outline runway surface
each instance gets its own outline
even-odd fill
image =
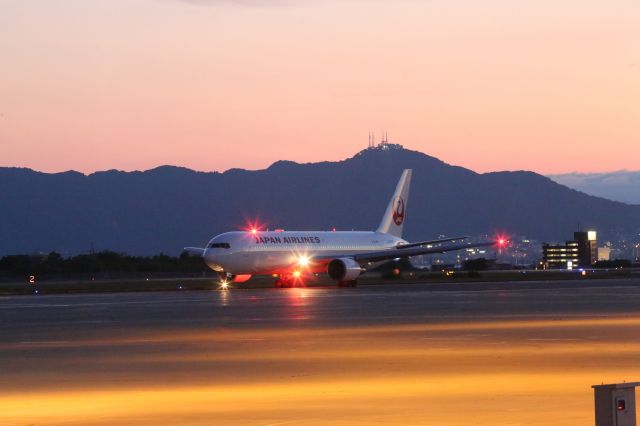
[[[343,425],[396,424],[411,425],[593,425],[592,383],[640,380],[640,281],[604,280],[596,282],[504,284],[487,286],[455,285],[446,288],[420,284],[371,286],[357,288],[269,289],[220,291],[0,297],[0,425],[105,425],[109,424],[238,425]]]

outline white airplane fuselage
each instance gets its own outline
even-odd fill
[[[362,273],[392,260],[433,253],[439,253],[474,247],[493,245],[493,243],[455,244],[444,247],[440,244],[460,240],[465,240],[469,237],[458,237],[408,243],[402,236],[412,171],[406,168],[400,177],[394,193],[388,204],[377,231],[261,231],[257,230],[229,232],[218,235],[209,241],[206,247],[186,247],[185,251],[202,257],[208,266],[226,277],[221,279],[221,284],[226,287],[229,277],[235,282],[243,282],[255,275],[277,275],[277,286],[288,286],[301,283],[300,278],[304,275],[324,272],[341,286],[353,286]]]
[[[314,262],[314,258],[336,258],[393,248],[407,242],[399,237],[381,232],[359,231],[239,231],[223,233],[213,238],[207,245],[203,254],[204,261],[212,270],[238,275],[279,274],[287,273],[299,266],[304,266],[305,270],[311,272],[320,272],[326,270],[326,263]],[[305,263],[310,258],[310,264]]]

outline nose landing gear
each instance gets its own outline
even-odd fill
[[[235,277],[233,274],[220,272],[219,274],[218,272],[219,282],[219,289],[221,290],[225,290],[229,289],[230,284],[232,283]]]

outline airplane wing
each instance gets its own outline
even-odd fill
[[[444,242],[448,242],[460,240],[465,240],[471,238],[468,236],[458,236],[460,237],[455,237],[443,239],[423,241],[420,242],[408,243],[397,246],[399,248],[405,249],[407,248],[439,244]]]
[[[433,253],[441,253],[471,248],[495,246],[497,242],[484,242],[482,243],[464,243],[441,246],[436,247],[416,246],[407,247],[403,246],[396,248],[372,252],[357,254],[351,256],[354,260],[360,263],[367,262],[374,262],[399,258],[403,258]]]
[[[204,256],[205,248],[191,247],[185,247],[184,250],[185,251],[191,255],[200,256],[200,257]]]

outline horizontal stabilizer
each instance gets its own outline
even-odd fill
[[[185,251],[191,255],[203,257],[201,256],[204,256],[205,248],[191,247],[185,247],[184,250]]]

